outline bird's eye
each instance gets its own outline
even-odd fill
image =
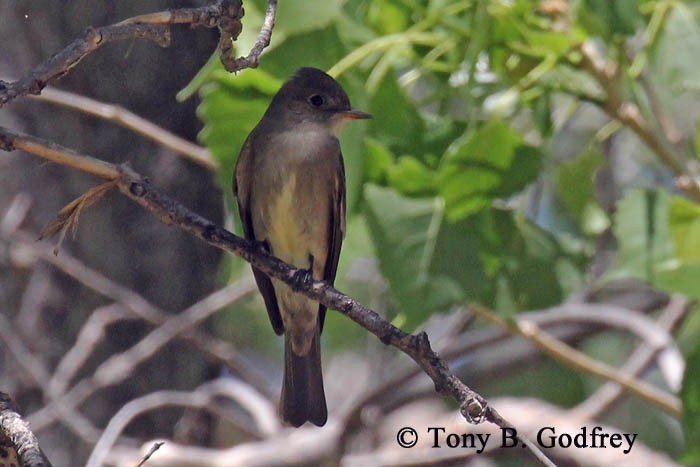
[[[309,97],[309,102],[315,107],[320,107],[324,104],[325,100],[324,100],[323,96],[316,94],[313,95]]]

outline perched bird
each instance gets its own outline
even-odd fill
[[[244,143],[235,169],[233,189],[237,199],[245,237],[261,244],[273,255],[298,268],[307,270],[314,279],[334,283],[342,241],[344,236],[346,203],[344,166],[339,139],[342,128],[349,120],[372,118],[369,114],[353,109],[344,90],[334,79],[322,71],[314,68],[300,68],[278,91],[261,120]],[[281,419],[295,427],[309,421],[320,427],[326,423],[327,415],[320,356],[320,337],[326,309],[317,302],[293,290],[286,284],[265,274],[253,267],[254,276],[265,303],[274,332],[285,335],[285,364],[280,409]]]

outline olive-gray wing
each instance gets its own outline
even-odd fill
[[[333,178],[334,184],[329,205],[328,250],[323,279],[333,285],[336,276],[342,242],[345,234],[346,204],[345,174],[342,153],[338,148],[337,159],[338,159],[337,168]],[[319,311],[319,316],[320,330],[322,330],[325,318],[326,307],[320,304]]]
[[[251,214],[250,204],[251,200],[251,187],[255,168],[254,157],[249,138],[244,144],[238,159],[234,173],[233,188],[237,201],[245,238],[251,241],[258,242],[255,236]],[[259,290],[263,298],[273,329],[278,336],[284,333],[284,327],[273,285],[269,277],[264,273],[256,268],[251,266]]]

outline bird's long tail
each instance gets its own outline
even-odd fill
[[[285,334],[285,362],[284,377],[280,402],[280,415],[283,420],[293,426],[297,427],[303,424],[307,420],[318,426],[323,426],[327,420],[327,409],[323,384],[320,351],[320,331],[317,327],[313,341],[308,354],[301,356],[296,354],[292,348],[289,336]]]

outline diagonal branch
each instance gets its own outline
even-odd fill
[[[629,391],[676,417],[680,417],[682,410],[682,403],[678,398],[615,368],[589,357],[585,354],[573,348],[544,331],[536,324],[526,318],[523,318],[509,322],[484,307],[473,303],[470,308],[476,315],[492,323],[500,326],[531,341],[542,351],[556,359],[574,368],[619,384]]]
[[[208,169],[214,169],[218,167],[218,162],[214,159],[209,150],[176,135],[146,119],[118,105],[98,101],[85,96],[51,87],[46,87],[40,96],[33,98],[72,109],[115,123],[135,132],[183,156]]]
[[[298,292],[342,313],[379,338],[383,343],[394,346],[412,358],[432,380],[438,393],[452,398],[459,404],[461,413],[468,423],[476,424],[488,421],[502,428],[515,428],[487,404],[486,400],[451,373],[447,365],[431,347],[428,337],[424,332],[413,336],[394,326],[374,311],[368,308],[324,282],[310,279],[301,284],[296,279],[301,271],[268,254],[264,250],[224,229],[185,207],[152,187],[146,179],[125,165],[118,166],[78,155],[67,149],[62,150],[72,156],[63,160],[64,164],[94,174],[103,173],[107,179],[112,180],[122,193],[153,213],[164,223],[173,224],[199,238],[211,245],[241,257],[269,276],[276,278],[295,288]],[[37,138],[20,135],[0,127],[0,148],[8,151],[20,149],[40,157],[61,160],[59,146]],[[527,438],[520,438],[546,466],[549,460]],[[92,164],[110,166],[111,170],[101,172],[91,168]]]
[[[663,134],[652,131],[649,123],[644,119],[638,106],[632,102],[625,100],[620,82],[620,68],[613,63],[606,62],[604,58],[600,57],[593,44],[589,41],[582,44],[579,49],[581,53],[581,66],[591,74],[601,87],[606,95],[602,108],[610,117],[617,120],[632,131],[635,135],[651,149],[659,160],[677,177],[677,187],[685,192],[695,201],[700,201],[700,182],[696,179],[697,171],[694,164],[673,151]]]

